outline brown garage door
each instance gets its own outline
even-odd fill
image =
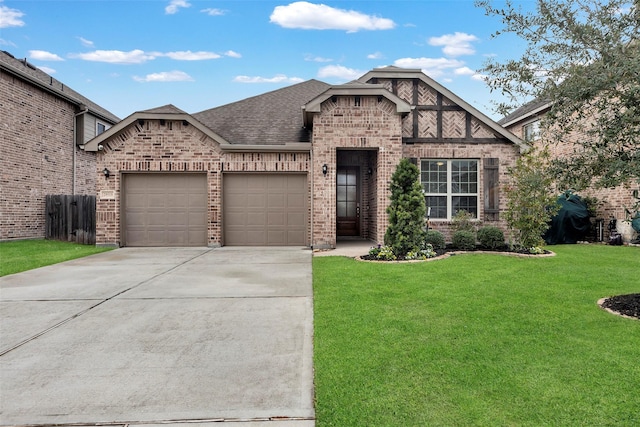
[[[207,246],[207,183],[206,174],[172,173],[162,174],[151,173],[147,174],[124,174],[123,231],[123,244],[127,246]]]
[[[307,186],[306,175],[276,174],[229,174],[224,175],[223,213],[224,231],[224,244],[242,246],[307,246]]]

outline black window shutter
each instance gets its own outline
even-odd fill
[[[499,158],[485,158],[483,164],[484,162],[484,213],[486,221],[499,221]]]
[[[416,158],[409,158],[410,163],[411,163],[417,166],[418,164],[418,159]]]

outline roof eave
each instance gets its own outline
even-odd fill
[[[216,141],[222,146],[231,145],[230,143],[197,120],[189,114],[185,113],[156,113],[136,112],[116,124],[101,134],[87,142],[83,147],[84,151],[95,152],[99,151],[98,146],[106,140],[114,136],[118,133],[126,128],[137,120],[168,120],[185,121]]]
[[[65,100],[78,107],[85,106],[88,112],[97,117],[111,124],[113,124],[117,122],[92,108],[80,100],[76,99],[53,87],[49,86],[35,78],[8,64],[0,62],[0,68],[9,73],[32,84],[46,92],[53,94],[57,97]]]
[[[511,119],[510,121],[500,124],[505,128],[517,123],[523,121],[532,117],[533,116],[538,116],[542,112],[551,108],[553,102],[549,102],[531,111],[524,114]]]

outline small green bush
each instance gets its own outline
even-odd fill
[[[475,232],[475,225],[473,221],[475,218],[473,215],[465,210],[458,210],[455,215],[452,219],[451,227],[454,233],[458,231],[464,231]]]
[[[482,248],[484,248],[493,250],[498,249],[504,246],[505,242],[504,234],[502,230],[494,226],[486,226],[479,229],[477,233],[477,238]]]
[[[472,231],[461,230],[455,232],[452,239],[452,243],[455,248],[462,250],[468,251],[475,250],[475,246],[476,240],[475,235]]]
[[[438,249],[445,249],[446,245],[444,235],[440,232],[436,230],[427,230],[424,241],[425,245],[431,245],[433,249],[437,250]]]

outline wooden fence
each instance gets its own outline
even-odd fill
[[[82,244],[87,244],[91,245],[95,244],[96,236],[96,196],[68,195],[46,195],[46,214],[45,237],[49,239],[74,242]]]

